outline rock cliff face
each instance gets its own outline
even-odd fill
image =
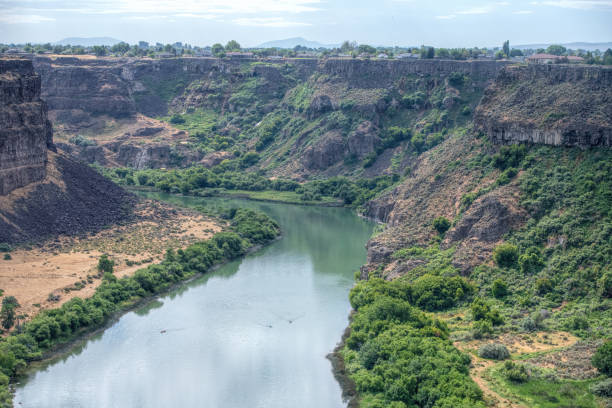
[[[0,122],[2,126],[0,130],[0,195],[6,195],[15,189],[36,181],[42,180],[46,174],[47,148],[53,148],[51,123],[47,120],[47,109],[45,104],[40,98],[40,77],[33,72],[32,64],[27,60],[0,60]]]
[[[197,113],[212,116],[216,122],[212,133],[229,136],[248,133],[268,115],[291,116],[303,119],[302,124],[278,133],[296,141],[285,163],[274,166],[279,175],[305,175],[324,172],[331,174],[344,171],[338,163],[353,162],[357,165],[368,154],[374,151],[381,139],[378,133],[386,114],[408,108],[401,100],[404,95],[423,91],[426,99],[436,93],[434,103],[419,99],[409,108],[422,116],[424,110],[434,107],[451,110],[459,98],[457,90],[444,85],[449,74],[466,74],[471,87],[478,88],[478,94],[506,63],[490,61],[392,61],[333,59],[324,60],[302,59],[275,61],[239,60],[208,58],[144,59],[93,59],[36,57],[33,62],[42,76],[43,95],[48,101],[52,118],[63,134],[102,134],[123,117],[156,116]],[[75,148],[78,157],[103,163],[136,166],[140,168],[174,166],[164,158],[180,144],[175,140],[161,141],[153,130],[139,135],[140,141],[123,140],[122,153],[115,157],[106,156],[103,162],[99,156],[100,150]],[[336,112],[355,117],[343,128],[336,127],[328,117]],[[370,124],[368,129],[357,129],[365,120]],[[303,126],[309,122],[318,121],[310,130]],[[151,141],[155,146],[142,146],[144,141]],[[255,140],[246,142],[247,149],[255,144]],[[444,94],[438,98],[437,93],[446,87]],[[106,151],[120,151],[109,146]],[[193,155],[181,154],[186,160]],[[475,106],[474,97],[468,103]],[[160,158],[148,160],[156,154]],[[203,157],[193,156],[196,161]]]
[[[31,60],[0,60],[0,242],[16,243],[25,241],[33,242],[61,234],[73,235],[98,230],[111,224],[125,221],[131,217],[134,197],[90,168],[62,153],[57,153],[53,144],[51,127],[47,117],[45,104],[40,100],[40,78],[34,73]]]
[[[500,72],[495,81],[485,92],[484,96],[475,113],[475,123],[478,129],[484,132],[496,143],[513,143],[522,142],[544,144],[559,146],[578,146],[584,148],[594,146],[612,146],[612,68],[591,66],[551,65],[510,66]]]

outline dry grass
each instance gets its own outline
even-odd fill
[[[21,306],[17,313],[32,317],[41,309],[54,308],[74,297],[87,297],[92,295],[100,282],[96,268],[99,257],[106,252],[115,262],[115,275],[119,277],[131,274],[148,264],[160,261],[168,248],[184,248],[197,241],[209,238],[223,228],[217,221],[193,211],[173,208],[167,205],[150,201],[137,204],[137,221],[129,225],[113,227],[87,237],[79,238],[63,236],[34,248],[18,249],[11,253],[12,260],[0,260],[0,287],[6,295],[11,295],[16,297]],[[58,301],[50,300],[50,294],[60,297]]]

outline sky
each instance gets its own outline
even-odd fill
[[[371,45],[402,46],[430,45],[440,47],[500,46],[503,41],[510,40],[511,44],[586,42],[612,42],[612,0],[521,0],[515,1],[445,0],[177,0],[173,1],[153,0],[0,0],[0,43],[37,43],[54,42],[67,37],[111,37],[131,43],[141,40],[152,42],[173,43],[178,41],[201,46],[235,39],[244,46],[254,46],[266,41],[296,37],[332,44],[348,40]]]

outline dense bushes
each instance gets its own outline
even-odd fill
[[[599,347],[595,353],[592,358],[592,364],[602,373],[609,376],[612,376],[612,340],[607,340],[603,345]]]
[[[250,210],[240,209],[227,212],[227,217],[231,223],[231,230],[215,234],[210,240],[195,243],[184,250],[173,251],[169,250],[162,262],[136,271],[133,276],[118,279],[110,273],[105,273],[102,282],[92,297],[86,299],[74,298],[67,302],[57,309],[44,310],[23,326],[20,331],[0,341],[0,371],[4,376],[11,377],[24,368],[27,362],[40,358],[41,352],[50,348],[57,344],[69,341],[81,332],[102,326],[114,313],[142,298],[156,294],[167,289],[176,283],[198,273],[203,273],[216,263],[242,255],[251,246],[264,243],[274,238],[279,232],[277,224],[266,216]],[[0,398],[6,389],[5,378],[0,376]]]
[[[153,169],[137,171],[133,169],[121,168],[96,168],[103,174],[118,184],[129,185],[129,180],[137,180],[139,185],[153,187],[165,192],[189,194],[208,194],[206,190],[213,189],[256,191],[272,190],[277,191],[293,191],[304,201],[318,201],[325,197],[330,197],[342,200],[346,205],[359,206],[399,181],[399,176],[395,174],[381,176],[370,179],[361,179],[354,181],[344,177],[335,177],[325,180],[308,182],[301,184],[293,180],[279,179],[270,179],[257,172],[247,172],[240,170],[255,164],[259,159],[259,155],[255,152],[248,152],[239,159],[225,161],[212,169],[208,169],[198,166],[177,170],[167,170]]]
[[[448,329],[443,322],[428,317],[410,302],[414,288],[407,282],[387,282],[381,279],[374,278],[358,283],[350,294],[351,304],[356,311],[351,323],[351,333],[342,352],[349,376],[354,380],[361,397],[361,407],[483,407],[481,391],[470,378],[468,372],[470,358],[456,349],[448,338]]]

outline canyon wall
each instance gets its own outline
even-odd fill
[[[53,145],[51,124],[47,119],[47,111],[46,104],[40,99],[40,77],[35,74],[30,61],[15,59],[0,60],[0,122],[2,126],[0,130],[0,195],[6,195],[15,189],[36,181],[42,180],[46,174],[47,149]]]
[[[59,234],[74,235],[97,231],[110,225],[132,219],[135,197],[110,181],[91,168],[73,159],[65,153],[56,152],[51,125],[47,118],[46,104],[40,98],[40,77],[34,72],[31,60],[0,59],[0,242],[15,243],[40,241]]]
[[[555,65],[529,65],[527,66],[510,66],[501,71],[494,82],[486,91],[475,113],[474,121],[477,129],[484,132],[496,143],[513,143],[522,142],[544,144],[559,146],[576,146],[584,148],[594,146],[612,146],[612,68],[597,66]]]

